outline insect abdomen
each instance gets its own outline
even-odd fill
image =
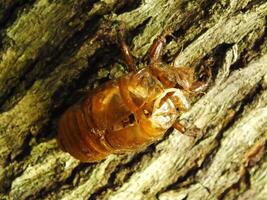
[[[159,93],[164,90],[160,82],[146,71],[144,70],[141,72],[128,74],[116,81],[111,81],[91,93],[81,104],[72,106],[64,113],[59,122],[58,131],[58,140],[61,147],[79,160],[89,162],[101,160],[111,153],[122,152],[133,150],[139,147],[146,145],[160,136],[167,130],[159,128],[156,128],[151,121],[144,113],[144,109],[147,109],[147,112],[152,112],[150,107]]]

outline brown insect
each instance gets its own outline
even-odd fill
[[[100,161],[110,154],[132,151],[149,144],[156,140],[161,138],[166,131],[172,126],[184,134],[185,129],[177,120],[180,114],[189,109],[189,98],[202,92],[208,86],[208,81],[204,82],[200,81],[194,79],[194,72],[191,68],[187,67],[163,66],[160,60],[162,49],[165,42],[165,35],[161,36],[155,39],[148,52],[148,56],[150,61],[147,67],[137,71],[129,49],[124,39],[123,30],[119,30],[119,35],[122,51],[122,55],[130,70],[128,74],[122,76],[116,80],[112,80],[90,92],[82,102],[69,108],[61,117],[58,124],[58,141],[59,145],[63,150],[68,152],[74,157],[84,162],[89,162]],[[207,74],[208,80],[212,76],[209,69]]]

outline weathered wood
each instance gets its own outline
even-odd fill
[[[0,27],[2,43],[0,57],[0,199],[183,199],[265,199],[267,195],[267,150],[267,30],[266,26],[267,4],[264,0],[255,1],[245,0],[218,1],[200,0],[188,1],[184,0],[176,1],[165,0],[127,1],[108,0],[98,1],[59,1],[38,0],[34,1],[0,1]],[[191,109],[180,117],[181,122],[191,128],[198,127],[201,131],[196,139],[175,132],[169,132],[165,138],[146,148],[127,155],[112,155],[102,162],[90,164],[81,163],[59,149],[56,142],[56,123],[59,116],[68,106],[81,98],[80,90],[86,90],[101,83],[103,78],[114,78],[125,72],[116,43],[116,28],[121,20],[125,23],[130,44],[136,57],[143,58],[153,39],[166,30],[172,33],[164,50],[164,62],[172,62],[177,66],[191,66],[197,68],[201,66],[211,66],[213,71],[213,80],[206,94],[195,101]]]

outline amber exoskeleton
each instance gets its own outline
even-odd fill
[[[161,53],[165,40],[165,35],[161,36],[155,39],[148,52],[148,56],[150,61],[147,67],[137,71],[129,49],[124,39],[123,30],[119,30],[120,43],[122,50],[122,55],[129,68],[129,73],[120,77],[116,80],[111,80],[89,93],[80,104],[74,105],[65,111],[61,117],[58,124],[58,142],[60,147],[76,158],[84,162],[91,162],[100,161],[110,154],[132,151],[149,144],[156,140],[161,138],[166,131],[172,126],[184,133],[185,129],[177,120],[180,114],[189,108],[189,98],[193,95],[201,93],[208,85],[208,81],[201,81],[195,80],[194,71],[189,67],[165,66],[160,62]],[[207,70],[207,79],[210,79],[210,70]]]

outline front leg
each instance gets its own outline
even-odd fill
[[[192,94],[197,95],[204,92],[207,88],[211,80],[212,76],[211,68],[207,66],[206,71],[204,75],[206,76],[206,81],[196,81],[192,82],[189,88],[188,89]]]
[[[164,46],[166,42],[165,37],[166,36],[160,36],[155,39],[154,40],[148,51],[147,56],[149,57],[150,63],[153,67],[153,64],[158,63],[159,63],[161,59],[163,46]]]
[[[206,81],[200,81],[196,80],[195,75],[195,73],[193,69],[189,67],[180,67],[176,68],[172,68],[176,78],[176,87],[180,88],[189,94],[194,96],[202,93],[206,90],[211,80],[212,75],[210,67],[207,67],[204,76],[206,76]]]
[[[119,41],[121,49],[122,55],[122,56],[128,67],[128,70],[134,72],[138,71],[137,70],[136,65],[135,66],[134,61],[129,47],[126,42],[125,37],[125,27],[122,25],[121,25],[118,32]]]

